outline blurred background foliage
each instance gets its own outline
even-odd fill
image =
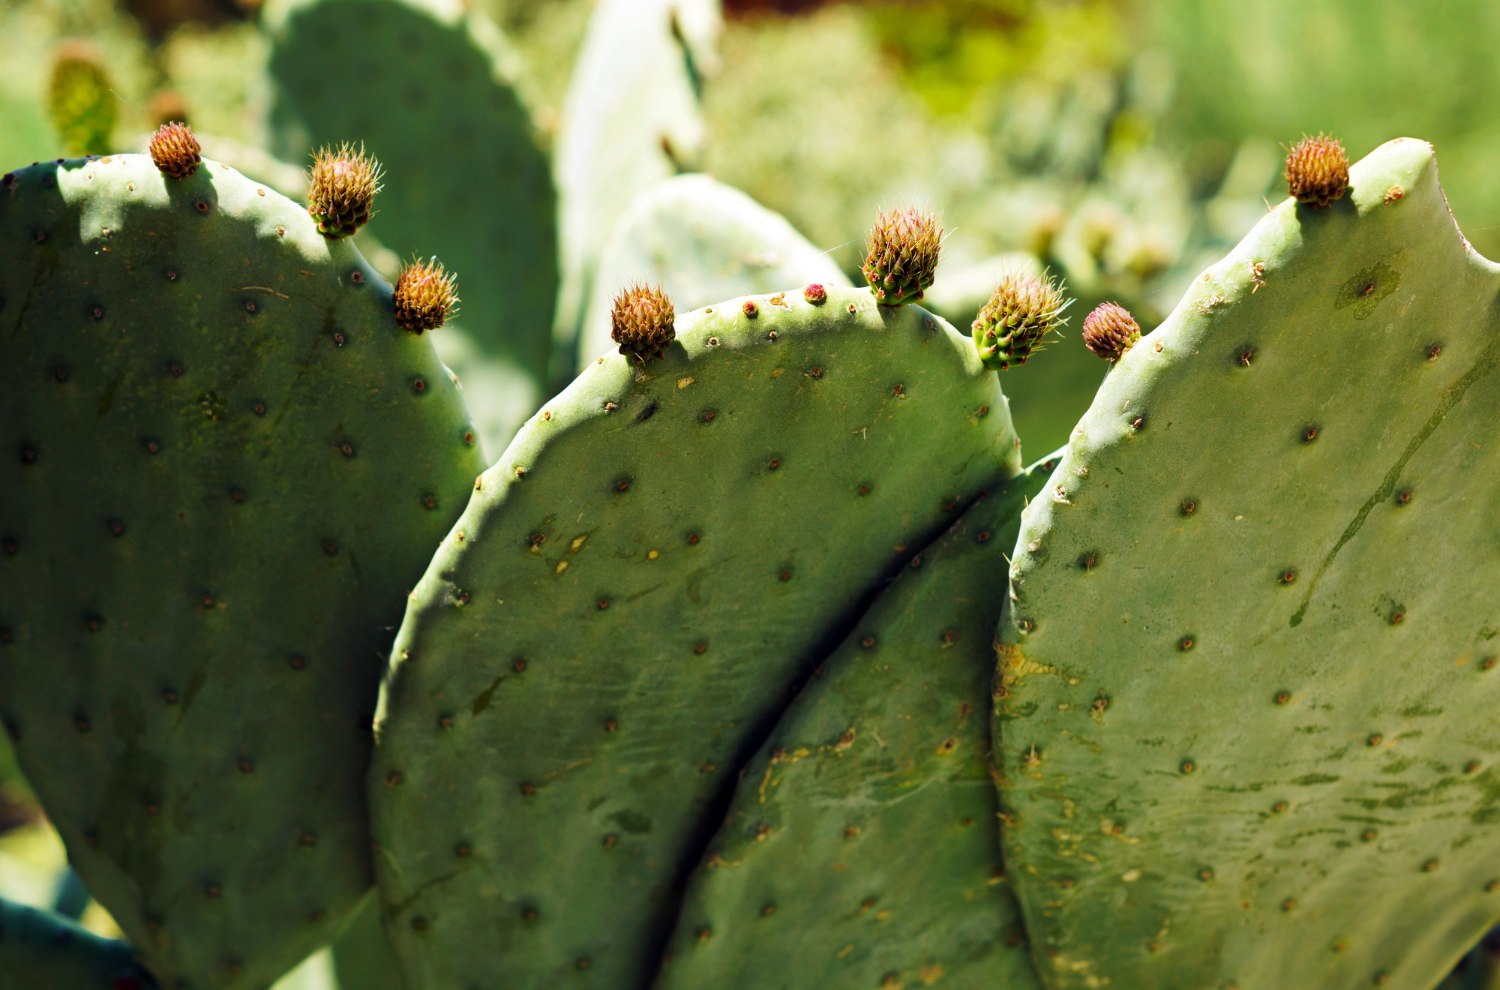
[[[726,0],[720,66],[703,90],[707,142],[695,166],[781,213],[848,272],[857,273],[865,229],[877,206],[906,201],[940,210],[948,234],[943,267],[928,303],[964,329],[1004,268],[1019,266],[1059,273],[1077,299],[1065,337],[1001,380],[1032,456],[1062,444],[1105,370],[1079,343],[1077,329],[1088,309],[1108,297],[1128,305],[1148,330],[1168,313],[1188,280],[1237,241],[1285,193],[1280,174],[1285,147],[1305,133],[1335,133],[1355,160],[1392,137],[1414,135],[1435,143],[1454,214],[1478,251],[1500,258],[1499,114],[1500,5],[1479,0],[1271,0],[1233,5],[1205,0]],[[268,44],[258,28],[258,0],[0,0],[0,163],[7,167],[68,154],[46,113],[55,61],[69,39],[87,40],[119,100],[114,147],[139,151],[149,130],[168,119],[187,119],[202,137],[206,153],[295,196],[303,162],[281,163],[267,155]],[[527,94],[544,143],[554,140],[591,0],[464,0],[499,23],[526,67]],[[66,892],[63,853],[0,739],[0,894],[48,907]],[[328,966],[316,962],[287,985],[320,986]],[[110,921],[94,908],[84,920],[108,934]],[[377,266],[392,263],[373,242],[366,249]]]

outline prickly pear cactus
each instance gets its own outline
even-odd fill
[[[370,794],[386,923],[415,987],[554,987],[580,981],[623,990],[647,986],[672,923],[677,883],[696,862],[735,786],[734,769],[752,755],[810,666],[839,643],[870,589],[964,510],[968,500],[1017,471],[1018,448],[995,376],[984,371],[970,341],[920,307],[880,308],[868,290],[817,287],[724,302],[680,317],[663,357],[605,355],[532,419],[490,471],[411,599],[379,713]],[[639,295],[639,312],[660,312],[659,301]]]
[[[406,990],[407,985],[382,922],[382,909],[378,897],[372,896],[331,947],[332,966],[339,990]]]
[[[1029,959],[1018,910],[1001,862],[995,793],[991,779],[989,718],[993,631],[1000,615],[1009,560],[1025,501],[1036,496],[1057,461],[1048,459],[974,503],[946,534],[924,549],[856,624],[837,651],[826,659],[742,774],[731,811],[691,881],[657,990],[685,990],[728,985],[745,990],[823,990],[834,987],[1042,988]]]
[[[813,246],[782,217],[755,202],[749,196],[706,175],[696,174],[667,179],[643,193],[621,218],[602,254],[585,325],[579,358],[584,367],[610,349],[610,311],[615,289],[635,278],[659,279],[680,308],[691,309],[738,296],[772,292],[786,285],[815,283],[847,287],[850,281],[827,254]]]
[[[719,0],[599,0],[590,18],[588,33],[571,81],[557,148],[556,174],[561,202],[559,235],[562,272],[554,333],[558,347],[554,373],[565,381],[572,376],[577,355],[600,255],[617,222],[641,192],[683,170],[697,158],[704,135],[699,103],[704,76],[716,63],[715,45],[722,26]]]
[[[1500,475],[1500,269],[1468,248],[1444,202],[1430,145],[1405,138],[1382,146],[1353,168],[1351,193],[1321,209],[1284,201],[1227,258],[1204,273],[1165,324],[1135,344],[1114,366],[1042,497],[1029,506],[1016,549],[1011,620],[1003,627],[997,724],[1006,853],[1042,974],[1050,987],[1431,987],[1500,915],[1500,696],[1493,575],[1500,572],[1500,508],[1492,494]]]
[[[111,150],[112,136],[119,118],[119,101],[105,68],[102,53],[94,46],[80,39],[72,39],[60,48],[53,65],[48,108],[61,146],[67,155],[104,155]]]
[[[135,960],[129,947],[121,942],[100,937],[63,918],[0,899],[0,977],[5,987],[69,990],[153,990],[158,985]]]
[[[263,987],[337,932],[371,884],[362,785],[381,658],[407,592],[462,506],[481,467],[457,388],[425,339],[396,326],[389,287],[347,242],[326,242],[304,209],[209,159],[188,179],[167,179],[142,155],[33,166],[0,178],[0,680],[0,716],[78,870],[160,979],[170,987]]]
[[[379,238],[398,255],[437,253],[458,272],[465,273],[463,326],[490,352],[505,357],[538,382],[546,375],[558,274],[554,190],[549,165],[519,87],[516,62],[497,26],[457,0],[278,0],[268,6],[264,20],[274,44],[268,68],[274,85],[272,124],[282,158],[304,161],[318,145],[361,141],[386,169],[385,189],[379,201]]]

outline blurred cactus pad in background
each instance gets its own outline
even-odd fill
[[[11,0],[0,17],[0,990],[1358,990],[1500,990],[1500,264],[1499,8],[1476,1],[1274,0],[1233,9],[1201,0]]]

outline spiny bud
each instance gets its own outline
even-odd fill
[[[675,338],[675,312],[674,305],[661,286],[651,286],[644,283],[632,283],[617,296],[613,304],[611,338],[619,347],[619,352],[642,364],[663,357],[668,346]]]
[[[330,240],[350,236],[370,219],[374,197],[381,189],[382,168],[374,158],[366,155],[362,145],[357,149],[345,142],[336,151],[324,146],[316,155],[310,173],[308,211],[317,222],[319,231]]]
[[[910,208],[879,211],[876,222],[870,233],[869,251],[862,271],[880,305],[897,306],[922,298],[924,291],[932,285],[941,247],[942,232],[933,213]]]
[[[1285,175],[1291,196],[1298,201],[1314,207],[1323,207],[1343,196],[1349,185],[1350,177],[1348,158],[1340,142],[1336,139],[1321,133],[1315,137],[1305,137],[1292,148],[1287,157]]]
[[[1140,325],[1125,308],[1113,302],[1104,302],[1094,309],[1084,320],[1082,334],[1084,343],[1090,351],[1109,362],[1117,362],[1141,337]]]
[[[987,367],[1003,371],[1014,365],[1023,365],[1048,334],[1057,330],[1066,322],[1059,314],[1071,303],[1063,298],[1062,289],[1045,274],[1037,278],[1018,271],[1004,275],[997,288],[972,325],[971,333],[981,358]]]
[[[118,100],[111,85],[98,49],[88,42],[76,39],[64,43],[58,51],[53,68],[49,98],[49,108],[53,123],[66,153],[72,155],[101,155],[109,153],[111,138],[118,119]]]
[[[182,179],[192,175],[197,169],[201,161],[201,147],[190,127],[183,123],[164,123],[151,137],[149,147],[151,158],[161,172],[171,178]]]
[[[428,330],[434,330],[443,326],[446,320],[456,315],[458,300],[455,275],[447,271],[434,256],[428,262],[412,261],[404,264],[398,275],[394,293],[394,306],[397,322],[407,330],[419,335]]]

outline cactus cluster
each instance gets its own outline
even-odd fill
[[[51,913],[0,901],[0,984],[132,990],[262,990],[329,945],[345,990],[989,988],[1432,987],[1500,916],[1495,549],[1500,268],[1473,252],[1448,215],[1430,145],[1403,138],[1355,164],[1323,134],[1289,151],[1287,197],[1158,324],[1130,298],[1089,294],[1080,342],[1061,338],[1071,290],[1040,263],[968,266],[984,292],[954,325],[934,311],[945,233],[932,211],[882,209],[847,274],[777,214],[691,166],[718,5],[692,0],[598,3],[553,173],[504,39],[482,13],[437,0],[276,0],[267,14],[279,150],[309,163],[302,204],[218,160],[174,112],[132,153],[81,154],[4,173],[0,194],[0,723],[76,869]],[[1031,377],[1044,349],[1085,361],[1104,382],[1064,448],[1027,466],[1002,382]],[[86,892],[119,924],[119,941],[73,926]],[[481,437],[474,415],[514,382],[508,425]],[[376,57],[450,71],[369,73]]]

